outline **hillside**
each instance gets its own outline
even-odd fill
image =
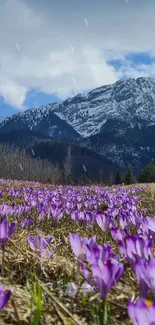
[[[142,77],[136,79],[132,78],[126,79],[122,79],[111,85],[103,86],[90,91],[87,95],[79,94],[60,103],[55,103],[35,109],[30,109],[24,112],[18,113],[6,118],[0,122],[0,133],[5,133],[14,130],[28,130],[37,132],[56,139],[74,143],[91,150],[111,160],[122,169],[132,166],[137,175],[146,164],[155,159],[155,88],[155,79]]]
[[[69,143],[65,141],[56,140],[45,135],[34,131],[24,130],[14,130],[0,135],[0,143],[2,144],[6,143],[17,148],[21,150],[25,150],[28,155],[34,159],[39,158],[50,161],[54,165],[59,165],[60,169],[62,169],[68,152]],[[83,148],[77,145],[72,143],[71,146],[71,152],[74,178],[80,178],[89,177],[95,180],[101,177],[101,173],[103,174],[103,178],[106,179],[111,173],[115,173],[118,168],[118,166],[111,161],[104,157],[87,148]]]

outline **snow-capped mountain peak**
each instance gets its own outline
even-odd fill
[[[73,97],[67,99],[60,103],[52,103],[36,109],[30,109],[7,118],[3,121],[0,121],[1,126],[6,124],[6,122],[12,121],[21,118],[27,121],[27,124],[30,129],[33,129],[39,125],[41,120],[49,120],[52,113],[53,114],[66,122],[79,134],[84,137],[88,137],[99,133],[106,122],[110,119],[115,119],[128,122],[131,125],[137,125],[137,123],[145,125],[155,122],[155,79],[145,77],[141,77],[136,79],[132,78],[118,80],[114,84],[101,86],[91,91],[87,94],[80,93]]]
[[[109,158],[121,166],[126,166],[131,162],[137,170],[143,166],[147,162],[153,159],[155,150],[155,79],[151,78],[142,77],[137,79],[131,78],[125,79],[121,79],[111,85],[105,85],[97,88],[91,91],[87,94],[80,93],[73,97],[67,99],[60,103],[52,103],[36,109],[31,109],[15,114],[0,121],[0,134],[15,129],[23,130],[24,129],[43,133],[47,135],[58,139],[67,140],[68,142],[77,141],[83,146],[92,149],[98,153]]]
[[[82,95],[80,94],[57,105],[53,110],[54,113],[71,125],[79,133],[84,137],[88,137],[99,132],[101,128],[107,120],[112,118],[120,120],[124,120],[124,119],[130,123],[136,120],[142,120],[147,123],[151,120],[155,122],[155,79],[149,78],[141,78],[136,79],[132,78],[126,79],[121,79],[111,85],[103,86],[97,88],[91,91],[86,95]]]

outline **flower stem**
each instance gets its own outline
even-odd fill
[[[5,271],[4,273],[5,267],[5,245],[2,245],[2,262],[1,269],[2,277],[4,277],[4,275]]]
[[[107,302],[108,301],[104,300],[104,315],[103,324],[106,325],[108,320],[108,313]]]
[[[99,313],[100,325],[107,325],[108,323],[107,324],[108,318],[107,307],[107,303],[106,299],[105,299],[101,301],[99,309]]]
[[[104,237],[104,245],[106,243],[107,237],[107,232],[105,230]]]

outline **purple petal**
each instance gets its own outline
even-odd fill
[[[9,228],[8,234],[8,238],[10,238],[14,232],[16,228],[17,222],[15,222],[17,221],[13,222]]]
[[[102,214],[98,213],[96,219],[96,221],[99,226],[102,230],[103,231],[105,232],[107,230],[109,223],[109,218],[104,214]]]
[[[93,292],[94,291],[91,285],[86,282],[84,282],[81,287],[80,289],[80,293],[82,293],[86,296],[91,292]]]
[[[9,291],[3,291],[3,294],[1,291],[0,298],[0,310],[2,310],[8,302],[10,298],[12,292],[10,291],[12,290],[7,290]]]
[[[71,297],[75,297],[75,296],[77,293],[78,289],[75,283],[73,282],[69,282],[67,286],[67,288],[65,294]]]
[[[4,219],[0,225],[0,241],[5,241],[7,239],[8,225],[8,220],[6,219]]]
[[[48,237],[44,239],[43,239],[42,243],[42,247],[43,249],[47,247],[50,243],[52,240],[53,236],[49,236],[51,237]]]
[[[81,238],[79,234],[74,234],[70,233],[69,235],[70,241],[71,246],[73,251],[75,255],[79,260],[83,261],[85,257],[85,249],[86,239],[81,239]]]
[[[131,302],[128,305],[128,312],[130,317],[134,323],[135,324],[140,325],[144,324],[147,325],[151,325],[149,321],[149,317],[148,308],[144,300],[143,299],[139,299],[135,304]]]
[[[32,250],[35,251],[36,249],[35,244],[35,240],[32,236],[28,236],[27,240],[28,238],[28,242]]]

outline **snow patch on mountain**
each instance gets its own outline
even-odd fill
[[[0,126],[5,124],[8,121],[17,121],[18,119],[22,119],[22,121],[27,121],[27,125],[31,130],[36,129],[39,124],[40,126],[40,121],[49,121],[52,117],[51,112],[69,124],[79,134],[85,138],[86,138],[99,133],[106,126],[106,122],[111,119],[120,121],[124,121],[129,124],[129,127],[134,129],[137,125],[139,129],[143,126],[153,125],[155,122],[155,79],[151,78],[142,77],[137,79],[131,78],[125,79],[121,79],[111,85],[105,85],[97,88],[91,91],[86,95],[81,93],[60,103],[52,103],[36,109],[30,109],[23,112],[17,113],[10,117],[5,118],[5,120],[0,121]],[[47,130],[50,134],[54,131]],[[53,123],[49,124],[53,129]]]
[[[137,122],[140,129],[141,128],[140,124],[137,120],[141,120],[147,124],[151,121],[155,122],[155,79],[142,77],[136,79],[132,78],[126,79],[122,79],[114,83],[115,84],[100,87],[91,91],[86,95],[80,94],[61,103],[53,107],[53,112],[68,123],[79,133],[84,137],[88,137],[92,135],[96,134],[100,131],[106,120],[111,119],[116,119],[128,122],[132,128]]]

